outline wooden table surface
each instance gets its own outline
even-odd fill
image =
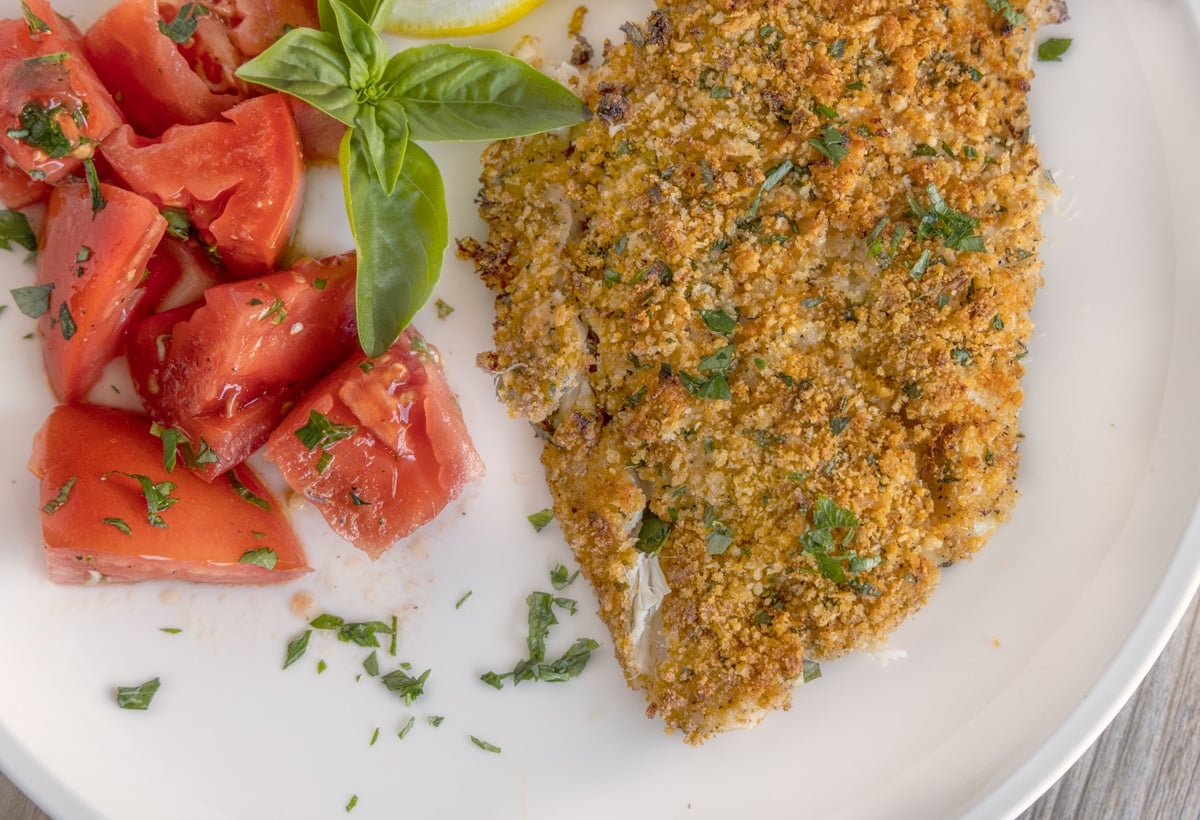
[[[1200,818],[1200,597],[1192,605],[1169,644],[1133,698],[1093,746],[1068,773],[1023,815],[1019,820],[1060,820],[1064,818],[1087,818],[1091,820],[1116,820],[1120,818]],[[47,816],[0,773],[0,820],[45,820]]]

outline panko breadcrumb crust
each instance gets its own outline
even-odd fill
[[[646,22],[624,26],[624,43],[605,45],[602,64],[582,76],[579,91],[596,117],[568,132],[497,143],[486,150],[479,206],[491,234],[461,243],[496,298],[495,350],[479,357],[511,412],[536,424],[546,437],[543,460],[557,516],[598,601],[629,683],[645,691],[649,710],[694,743],[787,706],[808,661],[875,646],[928,599],[942,568],[977,551],[1014,506],[1023,355],[1032,329],[1029,314],[1040,279],[1042,178],[1026,100],[1035,27],[1066,16],[1061,3],[975,0],[681,0],[662,3]],[[631,639],[639,531],[647,511],[672,526],[657,559],[670,589],[652,623],[651,656],[641,658]],[[832,528],[820,507],[852,513]]]

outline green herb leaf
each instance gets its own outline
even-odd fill
[[[22,107],[18,119],[20,128],[7,130],[6,135],[46,154],[48,158],[61,158],[67,156],[74,147],[70,140],[66,137],[58,120],[58,116],[67,113],[61,104],[44,104],[34,101],[29,101]]]
[[[735,353],[735,346],[730,344],[701,359],[696,369],[703,373],[726,373],[731,367]]]
[[[330,0],[329,5],[332,15],[333,28],[326,26],[324,20],[322,28],[337,34],[347,62],[349,84],[358,94],[359,99],[364,102],[375,102],[380,96],[379,82],[382,78],[388,59],[387,47],[378,33],[364,17],[360,16],[360,10],[353,9],[339,0]]]
[[[234,470],[230,470],[225,474],[228,482],[233,490],[240,498],[250,504],[266,511],[270,511],[271,507],[269,502],[265,499],[255,494],[239,479]]]
[[[107,203],[102,193],[101,185],[93,159],[89,157],[82,161],[90,194],[91,208],[94,215],[105,208]]]
[[[804,683],[811,683],[821,677],[821,668],[819,663],[808,659],[804,659],[802,669],[802,678]]]
[[[285,669],[297,662],[306,653],[312,632],[312,630],[308,629],[288,643],[286,652],[285,661],[282,668]]]
[[[296,28],[287,33],[259,55],[238,68],[236,74],[241,79],[287,93],[305,101],[345,125],[352,125],[360,106],[349,79],[349,63],[336,34],[305,28]]]
[[[480,676],[480,680],[498,690],[503,689],[503,680],[506,675],[501,675],[493,671],[489,671]]]
[[[354,120],[353,139],[363,144],[351,148],[364,152],[370,159],[370,166],[374,179],[382,188],[384,193],[389,196],[394,192],[401,172],[409,140],[409,129],[407,117],[403,106],[393,100],[383,99],[374,105],[362,106]]]
[[[351,623],[344,623],[337,627],[337,636],[339,641],[352,643],[365,648],[380,647],[376,634],[394,634],[393,628],[379,621]]]
[[[60,331],[64,340],[68,341],[73,338],[77,331],[77,326],[70,312],[68,304],[65,301],[61,303],[58,316]]]
[[[698,398],[714,400],[731,400],[731,390],[725,375],[721,372],[714,373],[711,377],[706,379],[693,376],[685,372],[680,372],[679,376],[682,384],[689,393]]]
[[[167,233],[172,236],[179,239],[186,239],[190,236],[191,224],[188,214],[185,210],[176,208],[164,208],[161,213],[167,223]]]
[[[326,415],[310,409],[308,420],[305,425],[295,431],[296,436],[310,451],[319,447],[324,448],[353,436],[357,431],[357,427],[353,425],[344,425],[331,422]]]
[[[112,526],[127,536],[131,536],[131,529],[127,522],[123,519],[118,517],[106,517],[102,519],[102,523]]]
[[[435,301],[437,315],[439,319],[446,319],[450,314],[454,312],[454,307],[450,305],[440,298]]]
[[[156,483],[147,476],[140,474],[132,474],[119,471],[112,471],[105,476],[117,474],[136,480],[141,488],[147,508],[147,520],[152,526],[164,529],[168,526],[160,514],[181,500],[170,495],[176,488],[176,484],[169,481]]]
[[[540,532],[548,526],[554,519],[554,513],[552,509],[546,508],[527,516],[527,519],[536,532]]]
[[[175,635],[175,634],[179,634],[183,631],[181,628],[169,627],[165,627],[158,630],[164,633]]]
[[[404,739],[409,733],[415,724],[415,716],[410,716],[407,721],[398,732],[398,739]]]
[[[338,629],[345,624],[345,620],[338,616],[323,613],[310,622],[310,626],[316,629],[327,630],[331,630]]]
[[[537,679],[547,682],[562,682],[578,676],[586,666],[593,651],[600,646],[595,640],[588,638],[581,638],[576,641],[561,657],[549,664],[541,664],[538,668]]]
[[[438,727],[442,724],[444,720],[444,716],[436,715],[431,715],[427,717],[427,721],[431,727]]]
[[[987,5],[994,10],[1001,14],[1007,23],[1014,26],[1026,24],[1027,20],[1026,15],[1017,11],[1009,0],[986,0]]]
[[[15,288],[10,291],[16,305],[21,312],[30,318],[36,319],[48,312],[51,292],[54,284],[47,284]]]
[[[147,710],[160,687],[160,679],[156,677],[137,686],[129,687],[116,687],[116,703],[121,709],[136,710]]]
[[[18,211],[8,210],[0,210],[0,249],[12,250],[13,242],[30,251],[35,251],[37,247],[37,241],[26,215]]]
[[[373,650],[363,662],[363,667],[367,674],[372,677],[377,677],[380,671],[379,667],[377,651]]]
[[[352,795],[348,801],[345,807],[345,811],[348,813],[353,810],[356,806],[358,802],[358,795]]]
[[[430,670],[426,670],[418,677],[411,677],[403,668],[384,675],[381,679],[387,689],[401,698],[406,705],[410,705],[424,693],[424,685],[430,674]]]
[[[455,610],[460,609],[469,597],[473,594],[471,590],[468,590],[456,601],[455,606]]]
[[[161,20],[158,21],[158,27],[161,33],[177,44],[183,44],[188,42],[194,34],[200,17],[209,16],[211,12],[206,6],[198,3],[185,3],[179,10],[173,21],[169,24]]]
[[[421,140],[494,140],[523,136],[578,124],[591,116],[584,105],[575,94],[519,59],[491,50],[442,44],[408,48],[392,57],[387,66],[382,85],[388,88],[387,97],[399,102],[407,112],[413,138]]]
[[[579,569],[572,573],[570,573],[567,567],[560,563],[551,572],[550,576],[552,585],[556,591],[560,591],[566,588],[572,584],[579,574]]]
[[[340,156],[347,193],[347,207],[358,247],[357,314],[360,344],[369,357],[383,354],[429,296],[437,280],[448,239],[447,215],[441,174],[427,153],[416,144],[409,144],[395,192],[389,197],[371,177],[368,158],[351,148],[350,134],[343,139]],[[406,230],[395,230],[396,225],[404,225]]]
[[[36,15],[25,0],[22,0],[21,4],[23,15],[27,24],[30,33],[36,35],[36,34],[49,33],[51,29],[48,23]]]
[[[529,608],[528,617],[528,630],[527,643],[530,659],[537,662],[543,661],[545,657],[545,642],[551,626],[559,623],[552,610],[553,598],[551,594],[543,592],[534,592],[527,595],[526,602]]]
[[[239,559],[239,563],[259,566],[269,570],[273,570],[277,563],[278,558],[277,554],[273,549],[265,548],[247,550]]]
[[[78,478],[72,475],[59,489],[55,498],[49,501],[41,508],[43,512],[49,515],[53,514],[68,502],[70,493],[77,482]]]
[[[827,124],[822,129],[819,137],[810,138],[808,142],[812,147],[832,161],[835,167],[850,154],[847,147],[850,139],[832,124]]]
[[[699,310],[701,317],[709,329],[717,333],[728,336],[732,334],[736,328],[737,320],[722,310]]]
[[[646,509],[643,515],[635,546],[638,551],[650,555],[657,555],[668,541],[673,528],[673,524],[660,518],[650,510]]]
[[[911,214],[918,218],[917,239],[923,240],[931,236],[941,236],[946,247],[957,250],[976,252],[986,252],[986,246],[982,237],[974,234],[980,224],[979,220],[956,210],[948,205],[934,184],[930,184],[926,190],[929,203],[927,207],[920,204],[910,195],[908,199]]]
[[[1045,62],[1061,62],[1063,55],[1068,51],[1074,41],[1070,38],[1049,38],[1039,44],[1037,52],[1038,60]]]
[[[491,743],[481,739],[471,734],[470,739],[473,744],[479,748],[485,751],[498,754],[501,753],[501,748]]]

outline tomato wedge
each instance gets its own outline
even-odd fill
[[[119,354],[127,324],[138,316],[150,291],[145,280],[146,263],[166,229],[166,222],[152,203],[139,195],[102,183],[98,187],[106,205],[94,213],[90,188],[81,182],[56,186],[51,194],[39,240],[37,283],[48,289],[48,310],[38,320],[47,375],[57,398],[67,404],[81,402],[99,379],[105,366]]]
[[[9,209],[20,209],[37,202],[41,202],[49,196],[51,186],[32,178],[5,153],[0,152],[0,204]]]
[[[69,584],[103,581],[125,582],[160,579],[239,584],[262,584],[286,581],[310,571],[300,545],[280,505],[249,467],[240,466],[226,479],[210,484],[180,466],[170,473],[165,468],[162,442],[149,433],[150,423],[145,417],[123,410],[87,405],[56,408],[36,436],[29,469],[40,479],[42,528],[49,577],[55,582]]]
[[[27,0],[25,18],[0,20],[0,146],[19,167],[40,181],[57,182],[78,168],[81,160],[92,155],[95,145],[125,121],[113,100],[83,55],[74,26],[53,12],[46,0]]]
[[[161,207],[187,210],[192,225],[206,242],[214,247],[227,272],[240,279],[274,270],[299,217],[303,178],[303,163],[297,129],[283,94],[270,94],[243,102],[222,114],[223,121],[171,127],[157,140],[140,139],[129,126],[123,126],[106,139],[100,150],[119,180]]]
[[[201,469],[211,479],[257,450],[304,389],[326,375],[353,350],[357,342],[354,315],[355,256],[347,254],[320,261],[305,258],[288,270],[257,279],[223,284],[206,290],[203,306],[190,306],[149,317],[134,328],[127,344],[130,369],[136,390],[151,416],[161,424],[181,430],[197,447],[204,446],[214,455]]]
[[[266,456],[277,464],[291,487],[315,503],[330,526],[341,536],[375,559],[399,539],[431,520],[474,479],[484,475],[484,465],[472,443],[436,351],[410,327],[384,355],[371,359],[354,356],[304,396],[267,442]]]

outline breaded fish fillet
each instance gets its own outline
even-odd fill
[[[485,243],[462,243],[496,297],[495,351],[480,356],[512,413],[538,424],[546,436],[543,460],[557,516],[598,601],[630,685],[645,691],[650,709],[691,741],[759,721],[766,710],[786,706],[812,662],[878,644],[929,597],[942,567],[977,551],[1014,506],[1022,364],[1038,285],[1042,172],[1029,128],[1030,56],[1036,24],[1066,16],[1058,4],[1017,0],[667,0],[642,24],[626,24],[624,44],[606,46],[603,64],[584,77],[581,90],[596,118],[570,132],[496,144],[486,151],[480,208],[491,232]]]

